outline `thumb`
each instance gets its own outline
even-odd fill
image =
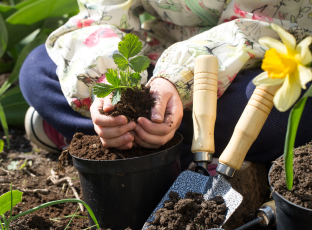
[[[114,110],[114,106],[112,105],[111,100],[112,96],[110,94],[108,97],[107,95],[104,99],[104,101],[103,108],[104,112],[109,112],[113,110]]]
[[[154,106],[151,110],[151,120],[156,123],[162,123],[164,120],[165,113],[167,105],[169,98],[165,97],[159,92],[157,92],[154,96],[155,100],[155,104]]]

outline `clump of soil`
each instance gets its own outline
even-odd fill
[[[178,193],[171,191],[169,195],[169,200],[164,202],[163,208],[157,210],[155,214],[156,216],[154,220],[150,224],[153,226],[149,226],[147,230],[167,229],[186,230],[200,230],[212,228],[217,228],[223,223],[225,219],[225,215],[227,208],[221,195],[219,195],[207,201],[203,199],[203,194],[194,192],[187,192],[184,199],[179,197]]]
[[[293,183],[293,187],[290,192],[286,186],[284,166],[284,161],[283,157],[276,160],[272,170],[269,175],[270,177],[270,184],[274,189],[274,191],[281,195],[288,200],[293,203],[300,206],[307,208],[312,209],[312,141],[310,143],[304,146],[294,149],[294,155],[293,168],[294,172]]]
[[[114,111],[108,112],[109,113],[103,112],[105,111],[101,109],[98,111],[102,114],[107,115],[114,117],[117,116],[122,115],[126,116],[129,122],[131,121],[135,121],[136,122],[139,117],[144,117],[150,120],[151,118],[151,109],[155,104],[155,100],[152,96],[150,92],[150,87],[147,87],[143,85],[141,85],[141,90],[140,90],[136,87],[131,89],[129,88],[124,92],[121,95],[121,99],[117,104]]]
[[[132,148],[127,150],[119,150],[115,148],[107,148],[103,146],[98,135],[85,135],[82,133],[75,133],[73,138],[68,148],[69,152],[73,155],[79,158],[87,159],[92,160],[110,160],[123,159],[143,156],[158,152],[163,150],[168,149],[178,144],[182,139],[180,135],[176,134],[174,136],[171,140],[164,145],[157,149],[136,148]]]

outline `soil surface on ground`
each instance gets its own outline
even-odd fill
[[[187,192],[184,199],[179,197],[178,193],[171,191],[169,195],[169,200],[165,201],[162,208],[156,211],[155,215],[155,219],[150,224],[152,225],[146,230],[170,229],[174,229],[199,230],[213,228],[217,228],[223,223],[225,219],[225,215],[227,208],[222,197],[218,195],[211,199],[207,201],[203,199],[203,194],[194,192]]]
[[[132,89],[128,88],[126,91],[121,94],[121,99],[117,104],[114,111],[106,113],[102,110],[103,109],[99,110],[101,114],[108,115],[115,117],[116,116],[123,115],[127,117],[128,121],[133,121],[137,122],[138,117],[144,117],[150,120],[151,118],[151,109],[155,104],[155,100],[150,92],[150,87],[146,87],[142,85],[140,90],[136,87]]]
[[[127,150],[119,150],[115,148],[107,148],[103,146],[98,135],[85,135],[81,133],[76,133],[73,138],[68,148],[69,152],[73,155],[79,158],[94,160],[110,160],[123,159],[143,156],[151,154],[168,149],[178,144],[182,140],[181,136],[177,134],[168,142],[164,145],[157,149],[136,148],[132,148]]]
[[[66,168],[66,174],[58,175],[53,174],[57,171],[58,159],[59,155],[52,154],[33,145],[27,138],[25,134],[24,128],[10,129],[11,149],[6,148],[0,154],[0,196],[10,190],[11,182],[13,190],[17,190],[24,191],[22,201],[13,208],[13,216],[47,202],[57,200],[75,198],[73,191],[69,186],[68,179],[73,184],[72,186],[76,191],[80,199],[83,199],[79,180],[78,173],[73,166],[70,158],[64,160],[64,164]],[[77,203],[66,203],[48,207],[19,218],[11,222],[10,229],[15,230],[61,230],[65,229],[70,220],[67,216],[74,214],[78,207]],[[80,217],[75,217],[71,223],[68,229],[82,230],[90,226],[87,217],[87,212],[78,209],[76,214]],[[0,131],[1,136],[5,141],[4,131]],[[27,159],[26,167],[20,168]],[[4,214],[8,217],[9,213]],[[53,177],[53,182],[50,178]]]
[[[53,184],[48,178],[52,176],[52,170],[56,173],[59,162],[59,155],[50,153],[44,150],[39,148],[28,140],[23,127],[18,127],[14,128],[10,128],[11,148],[9,149],[5,148],[0,154],[0,195],[9,191],[11,182],[13,189],[17,189],[21,191],[30,191],[24,193],[22,202],[13,208],[13,215],[37,206],[45,202],[62,199],[76,198],[74,194],[66,181],[59,184]],[[27,215],[18,219],[11,224],[12,229],[17,230],[21,229],[38,230],[55,230],[65,229],[71,218],[63,218],[75,213],[78,205],[74,203],[65,203],[45,208]],[[65,173],[60,173],[59,180],[69,177],[80,198],[83,199],[80,183],[77,170],[73,166],[70,155],[64,161]],[[90,226],[87,218],[87,212],[78,210],[79,217],[75,217],[67,229],[74,230],[81,230]],[[25,162],[26,158],[28,163],[32,161],[31,166],[27,166],[27,170],[18,168]],[[272,230],[275,228],[263,228],[259,226],[250,227],[251,230]],[[250,211],[247,215],[246,222],[254,219],[254,211]],[[48,193],[32,192],[36,189],[47,189]],[[17,168],[8,171],[8,166],[17,164]],[[5,140],[4,131],[0,131],[1,138]],[[235,228],[228,227],[228,230]]]
[[[274,191],[281,195],[288,200],[293,203],[300,206],[307,208],[312,209],[312,141],[310,143],[304,146],[294,149],[294,153],[293,168],[294,172],[293,181],[293,187],[290,192],[286,186],[284,164],[284,158],[282,157],[276,160],[271,172],[270,173],[270,184],[274,189]]]

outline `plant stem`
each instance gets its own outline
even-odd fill
[[[79,209],[79,207],[78,207],[75,212],[73,216],[72,217],[64,230],[66,230],[69,226],[75,216],[75,215]]]
[[[5,218],[4,214],[2,214],[2,218],[4,223],[4,228],[2,229],[6,229],[4,230],[9,229],[9,221]]]
[[[31,209],[19,214],[9,219],[8,222],[10,222],[15,219],[17,218],[41,209],[49,206],[62,203],[75,202],[81,203],[85,206],[88,211],[90,215],[90,216],[96,225],[98,229],[100,229],[96,217],[95,217],[93,212],[89,206],[83,201],[76,199],[62,199],[64,200],[59,200],[48,202],[44,204],[43,204]]]

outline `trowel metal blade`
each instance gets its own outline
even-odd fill
[[[191,171],[185,171],[181,173],[168,191],[143,226],[142,230],[146,230],[149,226],[148,222],[149,223],[153,221],[155,217],[155,213],[158,209],[162,208],[165,200],[169,200],[169,193],[172,191],[178,193],[181,198],[184,198],[187,192],[196,192],[204,194],[204,200],[209,200],[217,195],[221,195],[228,209],[226,214],[226,218],[224,222],[220,227],[223,226],[228,219],[241,203],[243,198],[241,194],[234,190],[228,180],[221,175],[217,174],[218,175],[208,177]]]

